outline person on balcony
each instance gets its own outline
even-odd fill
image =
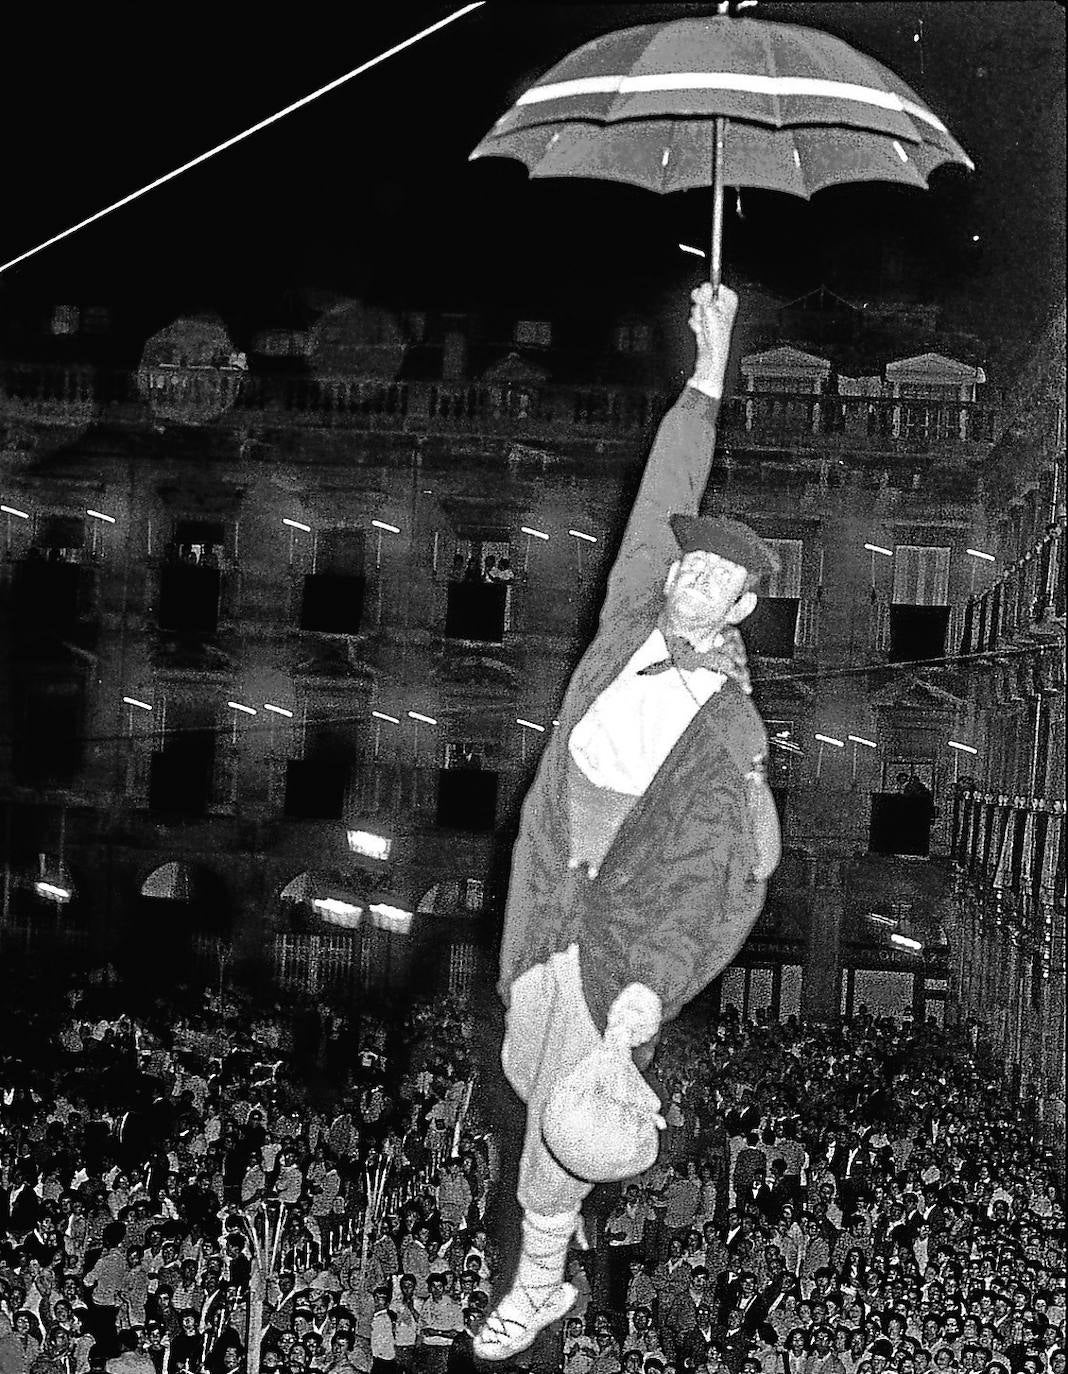
[[[508,1360],[569,1309],[577,1294],[563,1279],[569,1244],[581,1229],[580,1206],[595,1182],[633,1177],[653,1163],[658,1149],[659,1101],[637,1072],[651,1062],[660,1029],[732,961],[755,922],[781,851],[775,804],[764,778],[768,736],[752,703],[743,643],[736,627],[756,606],[755,586],[779,565],[771,550],[741,522],[696,514],[710,469],[737,296],[705,285],[693,292],[689,324],[698,344],[694,375],[661,424],[611,573],[597,633],[573,676],[523,811],[508,895],[498,989],[508,1009],[501,1064],[528,1111],[517,1193],[523,1212],[521,1252],[512,1286],[474,1341],[476,1354],[487,1360]],[[581,1079],[605,1066],[601,1082]]]

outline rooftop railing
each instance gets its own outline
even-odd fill
[[[506,434],[513,437],[565,435],[624,439],[647,431],[668,408],[675,394],[662,389],[619,386],[428,381],[252,373],[233,369],[144,367],[135,372],[54,365],[0,364],[0,410],[29,411],[56,422],[122,406],[177,422],[210,423],[227,413],[306,417],[310,422],[435,434]],[[720,418],[721,439],[766,450],[858,451],[899,455],[963,451],[992,442],[997,411],[980,403],[753,393],[742,393],[725,401]]]

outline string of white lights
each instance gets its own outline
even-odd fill
[[[394,56],[481,6],[486,0],[474,0],[355,68],[185,163],[6,262],[0,265],[0,274],[21,263],[117,210],[127,205],[226,150]]]
[[[893,672],[956,663],[964,664],[995,659],[1032,656],[1040,652],[1057,650],[1057,644],[1051,644],[953,655],[938,659],[888,663],[869,663],[841,669],[818,669],[808,672],[751,679],[754,687],[822,677],[835,677],[847,674],[865,674]],[[396,725],[401,724],[401,718],[375,708],[349,713],[315,715],[315,724],[357,724],[372,718]],[[80,734],[69,738],[82,743],[103,744],[120,742],[130,737],[128,731],[120,734]],[[207,731],[220,734],[232,731],[232,723],[226,720],[214,727],[194,726],[185,727],[167,726],[168,735],[188,732],[202,734]],[[152,704],[131,695],[123,695],[122,703],[151,712]],[[295,715],[290,709],[264,702],[262,709],[266,712],[289,717]],[[520,729],[537,731],[538,723],[527,718],[516,718],[516,724]],[[242,733],[272,730],[272,724],[255,724],[248,722]],[[436,718],[409,713],[414,720],[439,724]],[[259,708],[243,707],[243,714],[256,714]],[[12,736],[0,735],[0,741],[11,743]],[[221,695],[225,690],[220,687],[220,702],[226,699]],[[554,719],[550,724],[554,727],[559,722]],[[950,742],[953,747],[960,742]]]

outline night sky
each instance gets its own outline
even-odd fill
[[[461,309],[497,300],[627,300],[641,281],[663,289],[692,283],[696,261],[677,252],[678,240],[705,243],[710,197],[697,191],[663,198],[638,189],[587,182],[529,182],[519,163],[466,160],[471,148],[521,91],[575,46],[612,28],[712,12],[712,4],[539,4],[492,0],[483,8],[248,141],[1,277],[0,298],[89,303],[132,302],[161,321],[194,308],[266,315],[290,287],[315,286],[393,303]],[[909,297],[942,302],[953,322],[994,341],[1001,331],[1032,332],[1064,292],[1064,13],[1047,0],[944,0],[940,3],[761,3],[747,16],[809,25],[835,33],[897,70],[946,121],[978,165],[975,175],[953,167],[935,173],[930,192],[872,185],[821,192],[812,202],[746,191],[739,219],[730,195],[724,270],[790,297],[825,282],[853,299]],[[47,7],[5,21],[5,147],[0,252],[5,260],[312,90],[457,7],[449,3],[339,6],[312,2],[297,6]]]

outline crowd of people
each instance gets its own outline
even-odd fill
[[[161,998],[154,1014],[121,1011],[121,990],[73,989],[47,1040],[4,1044],[0,1061],[0,1374],[240,1374],[251,1366],[285,1374],[440,1374],[473,1368],[472,1341],[509,1276],[494,1238],[509,1189],[501,1186],[501,1133],[487,1124],[495,1108],[475,1071],[476,1010],[442,1000],[410,1006],[394,1020],[336,1012],[313,1055],[330,1043],[330,1094],[308,1092],[306,1049],[290,1015],[217,999],[179,1020]],[[522,1367],[588,1374],[1064,1374],[1065,1273],[1062,1161],[1041,1149],[995,1073],[955,1032],[861,1015],[832,1025],[742,1021],[732,1012],[711,1018],[694,1009],[666,1030],[653,1070],[667,1118],[659,1161],[638,1179],[593,1193],[568,1269],[580,1296],[571,1312],[515,1361]]]

